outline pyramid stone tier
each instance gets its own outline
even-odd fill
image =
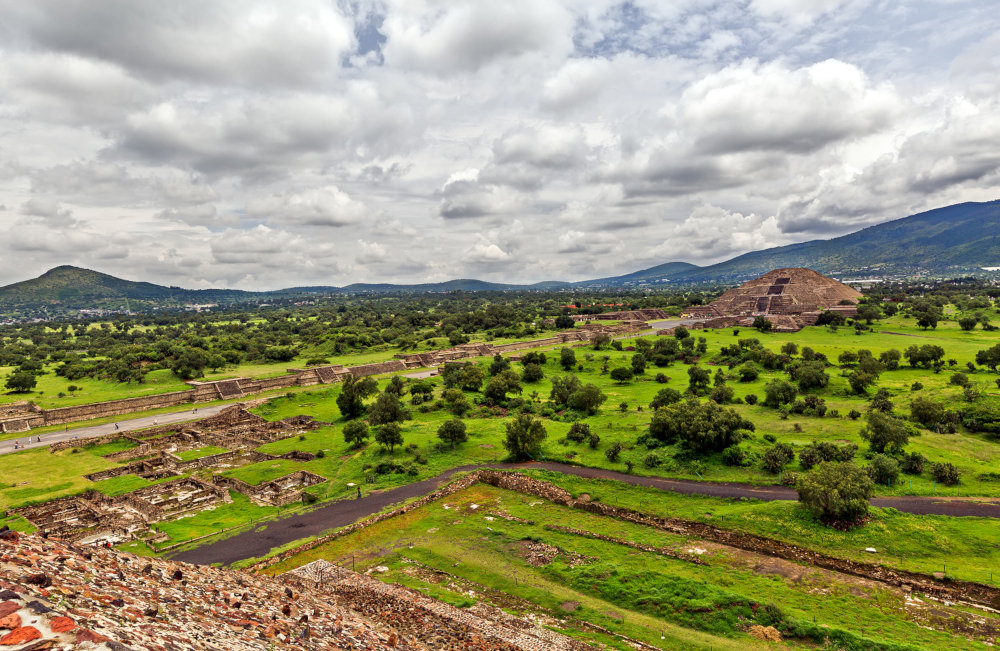
[[[690,309],[693,315],[708,317],[762,315],[790,315],[814,312],[836,307],[844,302],[856,304],[862,295],[851,287],[808,268],[787,268],[773,270],[724,293],[715,301],[708,305]]]

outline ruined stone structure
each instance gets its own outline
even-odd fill
[[[632,310],[594,314],[588,314],[572,315],[571,317],[575,321],[610,320],[627,321],[643,321],[670,319],[670,315],[658,308],[643,308],[645,309]]]
[[[726,327],[734,325],[751,325],[755,316],[765,316],[772,322],[774,330],[790,332],[796,331],[807,325],[814,325],[820,313],[825,310],[837,311],[847,316],[853,316],[857,311],[856,304],[862,295],[851,287],[806,268],[786,268],[771,271],[728,291],[708,305],[687,308],[686,315],[707,319],[693,328]]]
[[[193,477],[186,477],[159,484],[151,485],[117,497],[109,497],[96,491],[89,491],[84,494],[57,499],[42,504],[23,507],[13,511],[23,517],[45,534],[71,541],[86,542],[105,539],[124,540],[147,533],[151,523],[176,518],[187,513],[198,511],[232,501],[228,491],[212,484]]]
[[[459,609],[400,586],[379,585],[377,581],[343,568],[307,576],[292,574],[273,577],[136,556],[111,549],[81,546],[61,540],[0,530],[0,644],[3,648],[119,650],[124,649],[204,649],[234,651],[273,649],[321,650],[342,649],[437,651],[465,650],[490,651],[583,651],[593,647],[543,628],[542,623],[485,608]]]
[[[125,465],[86,475],[93,482],[131,474],[148,480],[177,479],[144,487],[117,497],[107,497],[96,490],[14,510],[43,532],[75,541],[148,537],[150,524],[231,501],[229,490],[237,490],[259,505],[284,506],[304,500],[306,488],[327,481],[324,477],[301,470],[257,486],[219,475],[211,476],[211,482],[187,475],[192,472],[225,470],[246,464],[279,459],[306,461],[314,459],[316,455],[294,450],[279,456],[255,451],[261,445],[299,435],[323,425],[308,415],[271,422],[249,412],[241,405],[235,405],[213,416],[179,426],[170,425],[143,431],[140,435],[121,433],[88,440],[87,445],[124,441],[135,443],[134,447],[105,455],[111,461],[128,461]],[[225,452],[184,461],[177,453],[210,446],[228,448]],[[81,441],[66,441],[50,445],[51,451],[79,446]]]
[[[0,405],[0,433],[28,431],[32,426],[36,427],[44,424],[44,417],[41,409],[32,403],[24,401]]]

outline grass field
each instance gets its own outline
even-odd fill
[[[319,558],[352,564],[360,571],[380,566],[389,568],[377,577],[413,587],[461,606],[506,595],[569,619],[567,629],[579,618],[664,648],[756,648],[760,643],[744,634],[749,624],[773,625],[802,646],[822,645],[824,636],[832,639],[831,648],[866,649],[964,649],[987,648],[974,634],[964,638],[933,616],[912,605],[900,590],[834,573],[815,570],[737,550],[561,507],[546,501],[478,484],[451,497],[332,541],[269,569],[274,574]],[[673,556],[641,551],[617,543],[551,530],[556,525],[666,550]],[[542,541],[553,548],[549,563],[529,554]],[[963,616],[957,607],[947,614],[958,622]]]

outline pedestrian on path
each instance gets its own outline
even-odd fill
[[[360,486],[357,486],[357,499],[360,499],[361,497],[361,493]]]

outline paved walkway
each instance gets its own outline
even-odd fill
[[[466,465],[449,470],[433,478],[368,495],[360,499],[333,502],[311,511],[261,524],[262,531],[253,530],[213,543],[182,552],[172,557],[177,560],[206,565],[217,563],[227,565],[243,559],[263,556],[273,548],[344,526],[411,498],[421,497],[433,491],[456,473],[483,467],[503,469],[543,469],[591,479],[609,479],[635,485],[651,487],[676,493],[726,498],[744,498],[768,501],[798,499],[795,489],[778,486],[757,486],[735,483],[716,483],[640,476],[602,469],[581,467],[552,462],[535,462],[523,464],[492,464],[485,466]],[[1000,518],[1000,500],[980,500],[910,496],[875,498],[870,502],[875,506],[895,508],[908,513]]]
[[[27,432],[21,437],[0,442],[0,455],[22,450],[45,447],[53,443],[75,439],[85,439],[123,431],[138,430],[155,426],[187,421],[211,416],[232,405],[207,406],[175,412],[135,418],[99,425],[71,429],[61,432],[50,432],[38,435]]]

